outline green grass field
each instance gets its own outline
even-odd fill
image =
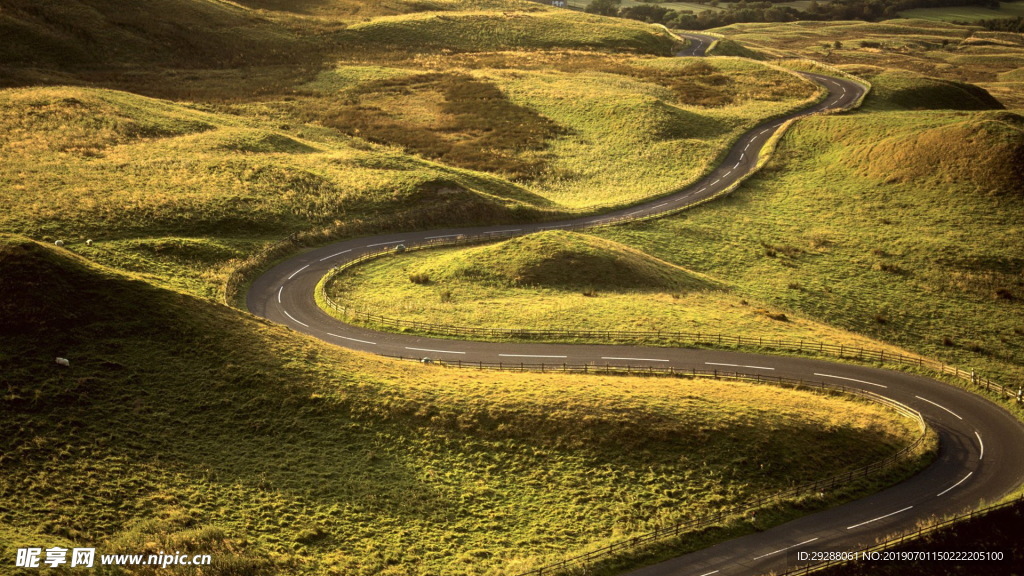
[[[398,226],[417,227],[519,220],[633,201],[661,193],[700,176],[732,139],[759,119],[797,107],[815,95],[809,85],[784,72],[730,58],[699,66],[670,60],[556,52],[545,57],[505,52],[494,55],[462,55],[427,76],[404,68],[359,65],[338,66],[300,87],[300,95],[262,102],[212,105],[171,102],[108,89],[61,87],[11,89],[0,93],[0,151],[7,159],[0,171],[0,197],[9,208],[0,217],[1,229],[51,240],[61,239],[97,260],[206,297],[217,297],[235,261],[288,234],[318,231],[325,238]],[[473,66],[471,71],[445,72],[444,66]],[[91,249],[81,245],[88,238],[97,242]],[[556,70],[539,70],[548,60]]]
[[[238,265],[266,265],[260,251],[291,235],[308,244],[381,231],[541,219],[649,198],[693,181],[747,127],[820,98],[811,85],[773,65],[723,57],[693,62],[668,58],[676,41],[661,28],[563,11],[515,0],[239,0],[156,0],[141,8],[112,0],[8,1],[0,13],[0,319],[0,557],[20,546],[94,545],[107,552],[195,551],[219,558],[213,574],[510,574],[888,455],[917,435],[915,426],[873,406],[801,391],[710,381],[483,373],[395,362],[332,347],[214,302]],[[1022,375],[1020,117],[1005,112],[918,110],[932,104],[975,109],[993,105],[966,82],[981,83],[1012,108],[1021,65],[1014,38],[923,20],[885,22],[743,25],[722,30],[732,38],[837,64],[878,82],[865,114],[803,121],[783,140],[777,160],[736,194],[677,217],[601,231],[601,237],[551,234],[463,252],[419,253],[373,263],[345,281],[368,282],[379,272],[395,299],[425,298],[431,306],[397,313],[483,318],[468,302],[490,298],[507,318],[533,323],[553,314],[612,327],[627,313],[638,330],[667,318],[677,327],[871,344],[876,338],[1012,379]],[[807,497],[718,531],[724,539],[835,503]],[[573,261],[605,268],[601,283],[567,274]],[[701,536],[676,549],[710,544]]]
[[[937,80],[972,83],[986,89],[1008,108],[1024,108],[1024,85],[1002,76],[1024,68],[1024,43],[1019,34],[997,33],[935,20],[916,18],[871,23],[855,21],[837,22],[745,23],[712,30],[749,47],[782,58],[809,58],[833,65],[848,68],[853,74],[864,68],[894,74],[905,71]],[[841,48],[835,48],[835,41],[840,42]]]
[[[678,217],[599,231],[600,235],[731,284],[738,293],[794,313],[1014,381],[1023,373],[1024,325],[1020,215],[1024,206],[1019,159],[1024,149],[1024,120],[1008,112],[925,111],[875,113],[812,119],[798,123],[782,141],[775,160],[733,195]]]
[[[924,8],[901,11],[900,16],[906,18],[959,22],[968,22],[989,19],[1003,19],[1024,16],[1024,2],[1000,2],[998,10],[991,8],[979,6],[953,6],[937,8]]]
[[[753,337],[816,341],[897,351],[884,344],[747,299],[723,282],[685,270],[624,246],[588,235],[565,232],[546,232],[482,247],[423,251],[375,260],[341,273],[327,287],[328,294],[337,302],[366,313],[445,326],[463,326],[501,329],[524,328],[593,331],[667,331],[737,334]]]
[[[215,554],[214,574],[466,574],[514,574],[537,564],[659,525],[726,508],[742,500],[884,457],[917,436],[916,425],[873,406],[772,387],[704,381],[478,373],[396,362],[340,350],[232,310],[102,268],[70,253],[15,237],[2,237],[0,248],[2,333],[0,418],[0,552],[9,558],[17,546],[90,545],[107,552],[146,553],[168,548]],[[791,502],[788,513],[825,504],[812,498]],[[70,369],[53,365],[55,355],[71,358]]]

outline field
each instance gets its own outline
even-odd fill
[[[713,205],[702,206],[683,216],[599,231],[599,235],[735,286],[738,293],[774,307],[961,365],[970,366],[1010,381],[1020,378],[1024,364],[1024,322],[1020,214],[1024,209],[1019,158],[1024,150],[1024,120],[1008,112],[925,111],[921,112],[879,112],[803,120],[782,141],[775,160],[734,194]]]
[[[753,337],[810,340],[861,347],[895,349],[878,342],[745,299],[732,287],[720,281],[677,267],[617,243],[603,241],[593,236],[564,232],[545,232],[478,248],[430,250],[372,261],[340,274],[328,287],[328,294],[336,301],[366,313],[447,326],[468,326],[501,329],[525,328],[594,331],[669,331],[736,334]]]
[[[720,56],[695,62],[669,58],[679,40],[660,27],[585,15],[515,0],[239,0],[153,0],[143,8],[114,0],[8,1],[0,15],[0,362],[0,556],[11,559],[17,546],[95,545],[105,552],[191,551],[216,555],[215,575],[301,574],[510,574],[890,455],[917,435],[916,427],[872,405],[799,391],[714,381],[487,373],[396,362],[332,347],[226,306],[223,289],[240,265],[254,271],[285,251],[264,251],[291,237],[297,247],[389,230],[540,220],[593,211],[663,194],[697,178],[745,128],[821,98],[814,86],[776,65]],[[467,252],[421,253],[374,263],[356,283],[387,272],[391,298],[437,298],[435,307],[397,313],[449,314],[451,304],[485,298],[522,312],[525,297],[543,313],[594,317],[595,326],[652,327],[656,313],[680,327],[862,343],[877,339],[1014,379],[1023,364],[1020,116],[990,108],[1019,105],[1019,43],[1012,37],[918,20],[879,24],[779,25],[777,38],[757,24],[722,31],[780,56],[816,56],[878,82],[864,114],[802,121],[783,141],[776,161],[734,195],[673,218],[601,231],[599,236],[553,234]],[[753,519],[734,518],[714,535],[723,539],[836,503],[807,496]],[[606,270],[599,283],[570,274],[580,261]],[[888,480],[911,473],[930,458],[924,454]],[[835,497],[850,497],[880,488],[881,481]],[[991,86],[998,103],[965,82]],[[679,548],[708,545],[703,535]]]
[[[972,83],[986,89],[1007,108],[1024,108],[1024,90],[1017,75],[1024,66],[1024,38],[1019,34],[993,32],[938,21],[919,19],[899,19],[875,23],[854,21],[842,22],[810,22],[737,24],[713,30],[747,46],[781,58],[809,58],[842,67],[853,73],[868,75],[882,71],[892,74],[910,72],[912,77],[923,76],[938,80]]]
[[[662,58],[675,42],[658,28],[518,4],[522,12],[413,12],[331,26],[329,5],[307,6],[299,14],[234,10],[208,12],[210,6],[165,0],[154,7],[190,26],[211,21],[237,31],[237,35],[200,34],[190,41],[161,29],[172,49],[159,53],[145,35],[125,32],[145,23],[143,15],[131,11],[117,16],[132,26],[111,27],[115,6],[98,1],[72,9],[22,7],[0,17],[30,45],[76,42],[68,31],[75,9],[99,13],[89,29],[93,42],[76,44],[83,60],[14,67],[8,79],[33,85],[0,92],[0,151],[6,159],[0,170],[0,198],[8,208],[0,217],[0,229],[68,245],[98,261],[207,298],[222,298],[228,278],[238,262],[289,235],[302,235],[306,243],[390,229],[550,218],[569,212],[621,204],[663,193],[698,177],[742,130],[763,118],[795,109],[817,96],[810,84],[780,69],[729,58],[697,64]],[[109,50],[117,64],[106,70],[84,64],[115,44],[132,50]],[[249,46],[271,37],[282,43],[265,56],[246,56]],[[0,43],[12,66],[24,58],[15,42]],[[237,63],[214,59],[221,50],[240,54]],[[316,50],[307,50],[311,38],[321,39]]]
[[[937,8],[926,8],[901,11],[900,16],[905,18],[960,22],[969,22],[988,19],[999,19],[1014,18],[1024,16],[1024,2],[1000,2],[998,10],[980,6],[953,6]]]
[[[398,363],[339,350],[241,313],[102,268],[62,250],[13,237],[0,239],[3,331],[0,335],[4,417],[0,422],[0,554],[11,559],[15,546],[89,544],[106,551],[141,553],[175,549],[215,554],[218,574],[306,573],[311,574],[513,574],[541,562],[662,524],[729,507],[748,498],[886,456],[916,436],[916,426],[868,405],[771,387],[708,381],[490,374]],[[806,510],[826,503],[813,499],[790,504]],[[69,370],[52,364],[55,354],[71,358]]]

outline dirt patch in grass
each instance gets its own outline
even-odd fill
[[[458,167],[498,173],[517,180],[530,180],[540,175],[546,166],[544,156],[535,153],[543,150],[547,141],[564,132],[557,124],[529,108],[511,102],[495,84],[461,74],[427,74],[371,82],[349,93],[347,100],[332,106],[325,103],[326,109],[321,112],[325,124],[349,135],[362,137],[374,142],[398,145],[410,152]]]

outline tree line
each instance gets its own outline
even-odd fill
[[[875,21],[897,17],[898,12],[916,8],[971,5],[999,8],[999,0],[834,0],[827,2],[812,1],[806,10],[800,10],[766,1],[754,2],[741,1],[718,10],[705,10],[695,14],[692,10],[671,10],[654,2],[621,8],[621,0],[592,0],[585,8],[586,12],[610,16],[616,16],[678,28],[696,30],[713,28],[741,22],[785,22],[799,20],[858,20]],[[718,7],[718,0],[695,0],[713,7]]]

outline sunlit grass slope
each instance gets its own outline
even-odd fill
[[[251,8],[338,19],[345,21],[356,21],[384,15],[394,15],[418,12],[481,10],[541,10],[544,6],[525,0],[238,0],[237,3]]]
[[[13,3],[0,14],[0,75],[10,84],[32,85],[0,92],[0,199],[7,209],[0,215],[0,229],[51,241],[59,239],[94,259],[203,296],[219,296],[237,262],[292,233],[322,239],[392,228],[507,222],[625,203],[667,191],[700,175],[741,130],[762,118],[797,108],[815,95],[809,84],[773,68],[727,60],[697,66],[649,55],[670,53],[676,40],[661,27],[546,8],[536,3],[440,1],[367,3],[336,1],[226,3],[210,0],[159,0],[141,10],[105,0],[74,0],[70,2]]]
[[[429,259],[419,266],[412,266],[410,274],[427,280],[441,283],[462,280],[506,287],[561,287],[571,289],[676,289],[684,291],[710,288],[714,284],[693,276],[682,270],[616,243],[573,232],[549,231],[512,239],[496,244],[456,251]]]
[[[65,251],[14,237],[0,239],[0,314],[4,319],[0,336],[0,553],[10,558],[18,546],[95,546],[106,552],[155,553],[161,549],[214,554],[213,574],[514,574],[540,562],[662,523],[689,518],[888,454],[916,433],[915,426],[869,406],[769,387],[698,381],[482,373],[400,363],[342,351],[238,312],[101,268]],[[54,365],[54,356],[70,358],[70,369]]]
[[[697,61],[672,58],[634,58],[573,52],[548,54],[503,52],[427,59],[431,74],[388,66],[345,66],[324,74],[307,86],[310,94],[288,105],[291,114],[317,119],[345,133],[395,145],[428,158],[471,169],[486,170],[520,182],[534,193],[568,209],[585,210],[628,203],[674,190],[704,174],[732,141],[759,121],[807,105],[821,95],[811,83],[788,72],[743,59],[721,58]],[[470,71],[443,72],[445,66],[469,67]]]
[[[824,22],[758,23],[736,24],[714,30],[738,42],[782,57],[801,56],[840,66],[853,66],[852,71],[863,65],[896,71],[909,71],[928,78],[975,84],[987,90],[1008,108],[1024,108],[1024,85],[1012,76],[1014,71],[1024,68],[1024,39],[1021,35],[986,31],[973,27],[920,19],[897,19],[877,23],[859,22]],[[909,81],[924,82],[926,91],[937,88],[935,80],[925,80],[918,77],[902,75],[901,85]],[[949,103],[947,87],[939,90],[943,107],[960,108]]]
[[[505,180],[433,164],[316,126],[285,126],[260,119],[203,111],[200,106],[176,104],[115,91],[80,88],[34,88],[0,91],[0,151],[6,159],[0,168],[0,198],[6,209],[0,213],[0,229],[70,243],[95,259],[206,294],[214,294],[228,263],[270,241],[304,230],[331,230],[388,217],[394,224],[435,225],[458,221],[517,218],[518,210],[547,203]],[[81,244],[88,238],[98,242],[90,249]]]
[[[454,64],[432,59],[432,71],[365,65],[341,66],[324,73],[294,96],[266,102],[215,106],[165,101],[107,89],[67,87],[9,89],[0,93],[1,198],[7,208],[0,216],[0,229],[50,240],[62,239],[100,261],[208,296],[218,294],[231,263],[270,242],[296,232],[369,233],[387,226],[432,226],[507,221],[634,200],[669,190],[699,175],[738,133],[761,118],[799,106],[815,93],[810,85],[785,72],[728,58],[701,64],[571,52],[544,55],[505,52],[461,56]],[[98,242],[91,250],[80,244],[87,238]]]
[[[437,324],[502,329],[517,328],[610,331],[668,331],[739,334],[749,337],[803,339],[866,347],[883,347],[878,342],[748,300],[723,283],[644,254],[626,246],[588,235],[556,231],[540,233],[481,247],[423,251],[375,260],[343,272],[328,285],[328,293],[337,301],[358,310],[389,317]]]
[[[562,10],[545,10],[511,13],[494,11],[446,13],[418,13],[380,18],[353,24],[339,36],[339,41],[359,46],[361,50],[404,50],[421,52],[439,49],[480,52],[507,49],[598,49],[621,52],[637,52],[667,56],[680,41],[665,30],[634,21],[624,21]]]
[[[663,259],[722,279],[736,286],[737,291],[788,310],[1014,381],[1021,375],[1024,364],[1024,261],[1022,162],[1024,155],[1024,118],[1008,112],[931,112],[879,113],[809,119],[801,122],[782,140],[776,159],[732,196],[678,218],[603,230],[600,235],[638,248]]]

